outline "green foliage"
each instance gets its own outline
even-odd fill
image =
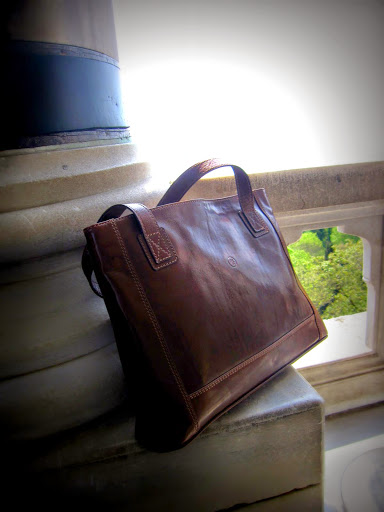
[[[317,236],[315,232],[311,231],[306,231],[302,233],[301,238],[295,243],[290,245],[290,250],[294,250],[298,251],[301,250],[313,256],[324,256],[324,248],[321,241]]]
[[[340,233],[334,228],[327,228],[319,230],[305,231],[300,239],[288,247],[291,259],[299,280],[324,319],[366,311],[366,285],[362,279],[363,247],[362,241],[357,237]]]
[[[356,243],[360,241],[361,241],[359,237],[352,235],[342,233],[337,230],[337,228],[331,228],[331,236],[330,236],[332,244],[335,245],[345,244],[347,241],[351,241],[352,243]]]

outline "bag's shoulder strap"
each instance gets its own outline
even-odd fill
[[[100,297],[103,297],[96,280],[94,278],[94,269],[93,264],[89,250],[87,244],[83,251],[81,263],[83,271],[93,292]],[[127,205],[121,204],[116,204],[107,209],[100,217],[97,222],[98,223],[115,218],[119,218],[127,209]]]
[[[216,159],[211,159],[197,164],[186,170],[172,185],[158,204],[159,206],[179,201],[194,183],[206,174],[221,167],[231,166],[234,173],[239,202],[241,210],[240,215],[253,237],[258,237],[268,233],[268,229],[256,209],[250,181],[248,176],[243,169],[238,166],[224,163]],[[116,204],[107,209],[99,219],[98,223],[122,216],[126,210],[130,210],[135,216],[139,223],[145,240],[155,264],[164,267],[173,262],[176,255],[173,247],[164,230],[160,228],[152,212],[142,204]],[[92,289],[98,296],[102,296],[96,282],[92,279],[93,273],[93,264],[87,246],[83,252],[82,267]]]
[[[175,180],[158,203],[159,206],[180,201],[190,188],[201,178],[210,172],[223,167],[231,167],[234,172],[239,199],[242,204],[243,210],[253,210],[252,190],[248,175],[239,166],[227,163],[218,159],[210,159],[198,163],[190,167]]]
[[[174,249],[170,241],[166,236],[164,230],[161,230],[153,214],[148,208],[141,204],[137,203],[131,204],[116,204],[107,209],[97,221],[98,223],[121,217],[128,209],[134,214],[140,225],[143,236],[154,260],[156,264],[162,263],[162,266],[166,266],[167,260],[171,263],[171,260],[174,259],[175,253]],[[98,296],[103,297],[93,275],[94,271],[92,259],[87,245],[83,251],[82,260],[82,268],[91,288]]]

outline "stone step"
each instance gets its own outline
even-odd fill
[[[38,500],[40,509],[44,504],[41,500],[47,499],[47,506],[54,500],[72,507],[75,503],[96,504],[103,510],[214,512],[240,505],[244,506],[272,498],[271,502],[263,501],[258,504],[268,510],[279,510],[277,497],[285,495],[282,500],[290,510],[306,510],[304,503],[308,503],[308,510],[322,510],[323,427],[324,419],[322,399],[313,389],[290,365],[271,381],[208,427],[198,438],[182,449],[167,453],[153,453],[142,448],[134,439],[134,418],[122,409],[90,425],[63,434],[53,439],[37,442],[33,446],[34,453],[39,453],[30,460],[28,481],[32,482],[32,496],[28,496],[28,503]]]

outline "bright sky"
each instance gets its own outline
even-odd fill
[[[220,157],[243,166],[250,172],[383,160],[384,156],[384,2],[377,0],[164,0],[113,0],[126,118],[143,159],[150,161],[153,169],[172,179],[187,167],[205,158]]]
[[[204,59],[181,62],[163,61],[137,70],[134,77],[130,75],[125,90],[131,91],[125,102],[132,128],[132,134],[139,147],[144,158],[156,163],[160,167],[165,167],[171,160],[174,164],[178,173],[183,168],[203,159],[217,156],[231,163],[235,163],[256,171],[305,167],[323,163],[324,160],[314,124],[298,98],[291,92],[269,77],[244,66]],[[201,81],[190,77],[204,77]]]

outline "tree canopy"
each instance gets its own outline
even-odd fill
[[[323,319],[327,319],[340,316],[353,314],[366,311],[367,292],[365,283],[362,278],[363,256],[363,244],[361,239],[355,236],[338,232],[337,228],[333,227],[303,232],[301,239],[287,247],[296,273],[304,288],[318,310]]]

